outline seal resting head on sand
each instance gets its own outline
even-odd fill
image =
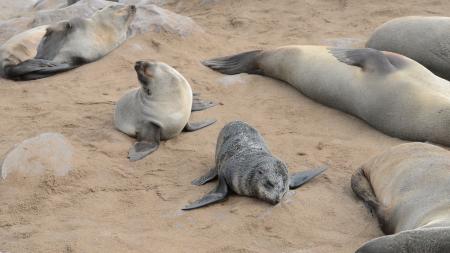
[[[386,134],[399,138],[416,141],[427,141],[450,146],[450,82],[438,77],[418,63],[406,57],[394,53],[384,52],[373,49],[354,49],[328,48],[320,46],[288,46],[269,50],[260,50],[204,61],[204,65],[222,73],[229,74],[247,73],[260,74],[285,81],[296,88],[306,96],[320,103],[353,115],[364,120],[372,126]]]
[[[369,241],[355,252],[360,253],[441,253],[450,252],[450,152],[442,148],[433,145],[421,143],[409,143],[396,146],[372,158],[358,169],[353,175],[351,181],[351,186],[353,190],[377,216],[382,230],[387,234],[392,234]]]
[[[297,188],[323,172],[325,168],[320,168],[292,174],[288,177],[288,170],[286,164],[271,154],[262,137],[256,129],[245,123],[240,121],[234,121],[226,125],[221,131],[218,138],[216,147],[215,166],[205,175],[191,182],[196,185],[202,185],[218,177],[219,182],[215,190],[214,190],[200,199],[183,208],[184,211],[201,207],[224,200],[230,191],[237,193],[237,194],[257,198],[273,204],[278,204],[288,190]]]
[[[418,62],[426,67],[440,77],[450,80],[450,17],[436,17],[410,16],[393,19],[387,22],[378,27],[373,33],[366,44],[366,47],[375,48],[373,49],[395,52],[406,56]]]
[[[43,35],[42,28],[36,28],[18,35],[5,43],[7,47],[3,46],[0,50],[0,61],[1,73],[4,77],[16,80],[29,80],[41,78],[72,69],[82,65],[99,59],[113,50],[123,43],[127,37],[127,31],[137,9],[132,5],[110,5],[97,12],[92,18],[85,19],[75,18],[68,21],[63,21],[56,24],[46,27],[46,31]],[[36,50],[36,43],[25,43],[31,40],[35,42],[39,36],[43,36]]]
[[[213,124],[216,120],[208,120],[198,123],[188,123],[193,104],[193,96],[191,88],[186,79],[177,71],[165,63],[149,60],[147,61],[136,61],[135,68],[141,87],[128,92],[118,101],[115,109],[114,122],[117,129],[126,134],[137,138],[137,142],[131,148],[128,156],[131,161],[139,160],[153,152],[159,147],[160,140],[166,140],[174,137],[181,133],[182,130],[189,131],[194,131]]]

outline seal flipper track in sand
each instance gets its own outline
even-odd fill
[[[141,159],[150,154],[158,149],[160,142],[161,128],[153,123],[147,123],[147,125],[143,126],[138,130],[137,134],[137,138],[138,142],[137,142],[130,148],[129,152],[128,157],[130,161],[136,161]]]
[[[242,73],[257,74],[263,74],[263,71],[259,67],[257,62],[262,53],[262,50],[253,50],[255,51],[250,51],[230,56],[216,58],[208,60],[202,61],[203,65],[221,73],[231,75]]]
[[[389,59],[383,52],[373,49],[369,48],[355,49],[333,48],[328,48],[329,52],[338,60],[349,65],[360,67],[364,71],[369,72],[384,73],[388,73],[396,70],[395,66],[392,63]]]
[[[214,180],[218,175],[218,171],[216,167],[215,167],[211,169],[210,169],[207,174],[204,175],[196,179],[191,182],[193,185],[197,185],[198,186],[203,185],[210,181]]]
[[[227,197],[228,193],[228,186],[224,178],[219,178],[219,182],[215,190],[212,191],[200,199],[188,205],[181,210],[189,210],[198,208],[214,203],[222,201]]]
[[[214,119],[210,119],[200,122],[190,123],[188,122],[185,127],[184,130],[184,131],[189,132],[195,131],[201,129],[210,125],[216,122],[216,120]]]
[[[315,177],[327,170],[327,167],[323,166],[321,166],[318,168],[309,170],[296,173],[293,173],[293,174],[289,176],[289,188],[291,189],[295,189],[303,185]]]

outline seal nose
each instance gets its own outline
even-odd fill
[[[144,62],[142,61],[137,61],[136,63],[135,61],[135,66],[134,67],[136,71],[140,70],[142,67]]]
[[[136,6],[134,5],[130,5],[130,10],[133,14],[134,13],[136,12]]]

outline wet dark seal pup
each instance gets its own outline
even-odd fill
[[[450,251],[450,152],[437,146],[421,143],[409,143],[396,146],[372,158],[358,169],[352,176],[351,187],[356,194],[377,216],[381,227],[384,233],[389,234],[369,241],[355,252],[360,253],[446,253]]]
[[[417,62],[398,54],[369,49],[347,49],[329,48],[318,46],[287,46],[271,50],[260,50],[204,61],[203,64],[215,70],[226,74],[251,73],[264,75],[286,81],[308,97],[322,104],[334,108],[361,118],[375,128],[386,134],[399,138],[416,141],[427,141],[450,146],[450,82],[435,75]]]
[[[137,142],[132,146],[127,157],[132,161],[140,160],[155,151],[159,146],[160,140],[166,140],[175,137],[183,131],[194,131],[213,124],[216,120],[208,120],[198,123],[190,123],[188,122],[192,109],[199,110],[211,107],[211,103],[204,103],[198,99],[193,103],[193,96],[191,88],[186,79],[177,71],[165,63],[153,61],[139,61],[135,63],[135,68],[141,87],[130,91],[123,96],[117,103],[115,110],[114,123],[117,129],[126,134],[137,138]]]
[[[410,16],[393,19],[381,25],[375,30],[366,44],[366,47],[373,48],[379,50],[395,52],[406,56],[418,62],[426,67],[440,77],[450,80],[450,17],[436,17]]]
[[[184,211],[201,207],[224,200],[228,194],[232,191],[238,194],[257,198],[276,205],[283,197],[289,189],[294,189],[299,187],[318,175],[325,171],[324,167],[293,174],[288,177],[288,170],[286,164],[272,155],[265,143],[263,138],[256,129],[245,123],[240,121],[236,121],[228,124],[222,129],[219,135],[216,146],[215,167],[205,175],[191,182],[196,185],[202,185],[218,177],[219,182],[215,190],[206,195],[202,198],[183,208]]]
[[[112,5],[102,9],[90,18],[85,19],[75,18],[68,21],[63,21],[47,27],[45,35],[41,39],[37,48],[32,48],[36,44],[15,44],[8,47],[9,52],[3,53],[0,49],[1,72],[4,77],[15,80],[29,80],[42,78],[75,68],[81,65],[98,60],[122,44],[127,38],[127,32],[130,24],[135,15],[136,9],[133,5]],[[22,51],[38,52],[29,59],[16,57],[16,55],[23,55]],[[37,32],[31,35],[36,36]]]

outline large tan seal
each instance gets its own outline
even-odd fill
[[[450,152],[442,148],[433,145],[421,143],[409,143],[396,146],[387,150],[383,153],[372,158],[358,169],[352,176],[351,185],[353,190],[377,215],[382,230],[387,234],[392,234],[369,241],[355,252],[360,253],[445,253],[450,252]]]
[[[366,45],[368,47],[380,50],[395,52],[406,56],[420,63],[432,71],[437,75],[450,81],[450,17],[433,17],[411,16],[409,17],[403,17],[394,19],[387,22],[378,27],[371,36]]]
[[[180,134],[183,130],[188,131],[194,131],[213,124],[216,120],[208,120],[198,123],[189,123],[188,121],[192,110],[201,110],[213,106],[210,103],[202,104],[197,97],[197,104],[193,99],[192,89],[186,79],[177,70],[162,62],[149,60],[147,61],[136,61],[135,68],[141,87],[128,92],[118,101],[115,109],[114,122],[117,129],[126,134],[137,138],[137,142],[133,145],[129,151],[128,158],[132,161],[140,160],[158,149],[161,140],[166,140],[174,137]]]
[[[424,141],[450,145],[450,82],[438,77],[421,65],[411,59],[397,54],[368,49],[329,49],[319,46],[287,46],[271,50],[260,50],[204,61],[204,65],[225,74],[250,73],[260,74],[286,81],[305,95],[318,102],[356,116],[364,120],[377,129],[389,135],[407,140]]]
[[[99,11],[93,16],[87,19],[75,18],[68,21],[63,21],[54,25],[38,27],[15,36],[5,43],[0,49],[0,73],[4,77],[16,80],[28,80],[42,78],[78,67],[79,66],[99,59],[113,50],[123,43],[127,38],[127,34],[128,28],[135,14],[136,9],[133,5],[129,6],[125,5],[111,5]],[[42,31],[46,29],[45,33]]]

